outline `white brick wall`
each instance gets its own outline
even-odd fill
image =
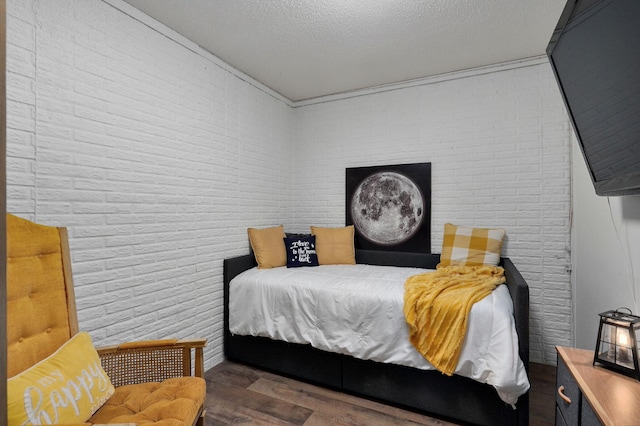
[[[108,4],[97,0],[8,1],[8,210],[41,223],[69,227],[80,324],[100,345],[133,339],[202,336],[210,339],[205,355],[207,368],[222,360],[222,259],[248,251],[246,228],[283,224],[291,231],[306,231],[310,225],[342,225],[344,221],[344,168],[353,166],[430,161],[433,168],[432,251],[439,251],[444,222],[506,227],[508,238],[505,249],[531,284],[532,360],[554,363],[553,345],[570,343],[570,287],[565,265],[569,263],[569,126],[548,65],[539,61],[529,66],[294,108],[245,77],[236,75],[198,48],[181,42],[168,29],[159,32]]]
[[[291,107],[222,69],[207,55],[195,53],[106,4],[96,0],[40,1],[8,1],[8,211],[39,222],[69,228],[80,328],[89,331],[97,344],[109,344],[134,339],[174,337],[207,337],[206,367],[222,360],[222,259],[248,251],[246,227],[283,223],[289,198],[288,167],[292,159],[290,149]]]
[[[538,362],[555,363],[554,345],[571,343],[571,305],[570,276],[566,269],[570,262],[569,244],[570,184],[570,135],[566,114],[550,68],[545,61],[532,61],[524,67],[471,76],[347,99],[336,100],[296,108],[294,156],[304,173],[296,173],[292,225],[300,231],[308,229],[308,224],[334,226],[344,225],[345,182],[344,174],[347,167],[424,162],[432,162],[432,252],[440,252],[444,223],[506,228],[507,238],[503,253],[512,259],[529,283],[531,290],[531,359]]]

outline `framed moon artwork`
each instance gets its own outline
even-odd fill
[[[431,249],[430,236],[431,208],[431,163],[415,163],[409,164],[346,168],[346,225],[355,225],[355,247],[359,249],[430,253]]]

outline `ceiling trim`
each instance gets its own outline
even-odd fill
[[[472,68],[465,70],[455,71],[427,77],[395,83],[393,83],[346,92],[313,98],[305,100],[291,102],[294,108],[310,105],[363,96],[379,93],[432,84],[441,82],[454,80],[514,69],[528,67],[548,63],[547,55],[539,55],[539,56],[479,67]]]
[[[175,42],[250,85],[290,107],[295,108],[341,100],[402,89],[421,86],[491,73],[537,65],[549,62],[545,54],[534,57],[496,64],[445,73],[433,76],[393,83],[324,96],[296,101],[291,100],[225,62],[210,52],[158,21],[122,0],[102,0],[106,3],[156,32]]]
[[[293,102],[267,86],[228,64],[219,58],[190,40],[122,0],[102,0],[106,3],[146,26],[205,59],[222,69],[269,95],[293,108]]]

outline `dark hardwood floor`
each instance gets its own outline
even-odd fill
[[[406,410],[305,383],[232,362],[225,361],[207,372],[205,376],[207,381],[206,422],[208,426],[247,424],[245,425],[364,425],[368,426],[389,425],[454,425],[454,423]],[[530,399],[530,426],[554,425],[555,402],[555,366],[531,364],[529,376],[531,384]]]

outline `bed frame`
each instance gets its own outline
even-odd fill
[[[529,425],[529,392],[520,397],[515,409],[503,402],[492,387],[461,376],[447,376],[436,370],[420,370],[408,367],[357,359],[350,356],[322,351],[308,345],[296,344],[260,337],[233,335],[229,332],[229,283],[238,274],[257,265],[254,256],[250,254],[224,260],[224,351],[226,359],[254,366],[284,375],[443,418],[465,423],[490,426],[507,425]],[[529,356],[529,290],[526,282],[509,258],[501,258],[501,265],[505,268],[506,283],[513,301],[516,330],[519,337],[519,354],[528,372]],[[414,267],[433,269],[439,263],[440,255],[428,253],[407,253],[356,249],[356,262],[366,264]]]

